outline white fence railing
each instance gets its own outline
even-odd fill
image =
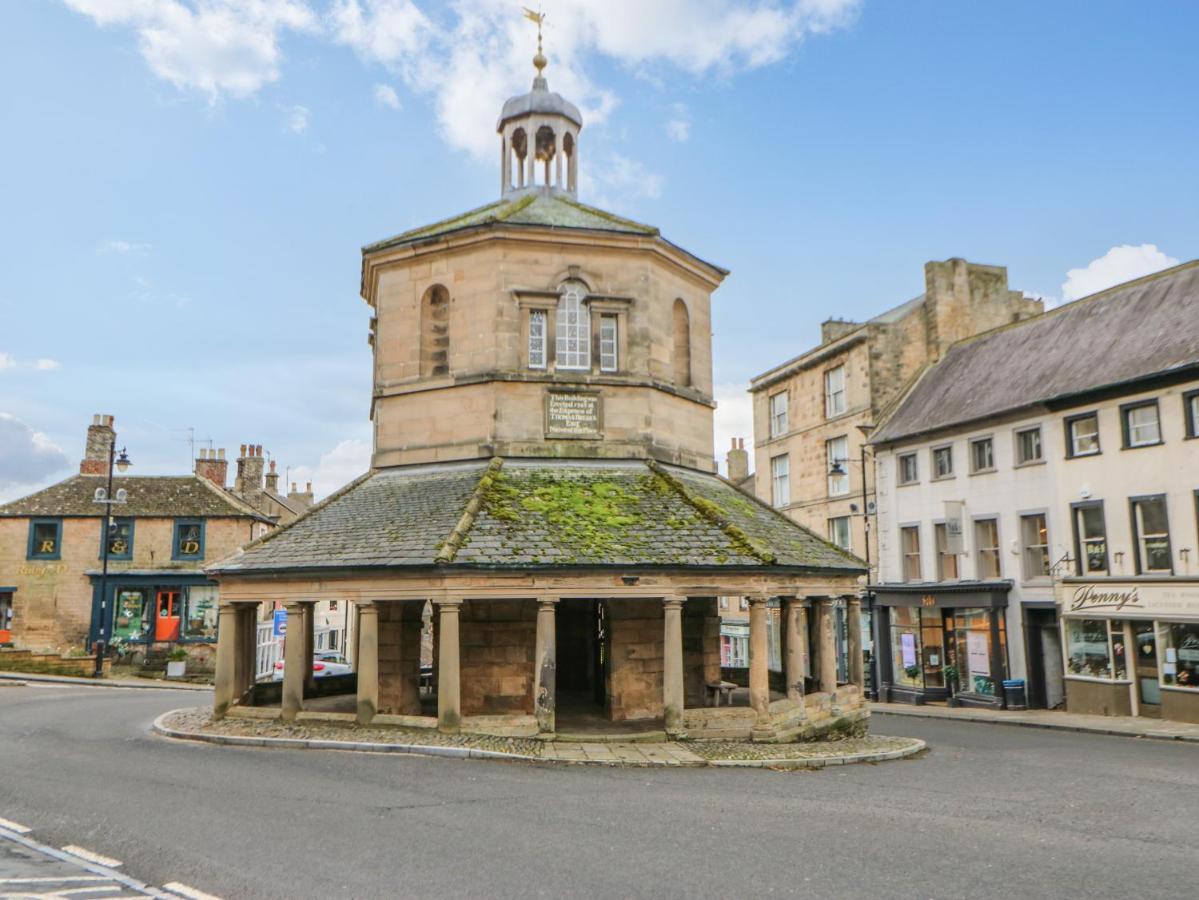
[[[276,663],[283,658],[283,638],[274,636],[272,621],[266,621],[257,623],[256,681],[269,680],[274,676]],[[327,626],[314,628],[314,652],[343,652],[344,630]]]

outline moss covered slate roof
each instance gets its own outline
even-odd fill
[[[378,470],[353,483],[300,518],[209,569],[230,574],[340,568],[475,567],[509,569],[579,566],[745,568],[796,568],[864,572],[864,564],[714,475],[641,461],[492,460]]]
[[[127,504],[115,507],[115,515],[122,517],[252,517],[268,521],[265,517],[227,491],[222,490],[203,477],[189,476],[113,476],[113,493],[124,487],[128,494]],[[102,506],[93,501],[96,488],[106,486],[106,477],[94,475],[76,475],[25,497],[0,506],[0,517],[28,517],[33,516],[56,517],[96,517],[102,514]]]

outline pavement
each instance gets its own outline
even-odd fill
[[[0,817],[26,825],[47,846],[78,845],[125,862],[121,870],[149,885],[181,884],[223,898],[520,897],[725,897],[735,894],[852,898],[1117,898],[1173,895],[1188,890],[1199,854],[1199,830],[1192,827],[1199,788],[1199,749],[1192,744],[883,714],[871,722],[877,733],[924,738],[930,751],[908,761],[804,771],[556,766],[396,755],[221,747],[167,740],[148,733],[161,713],[197,702],[190,692],[108,690],[33,684],[0,691]]]
[[[105,678],[101,679],[34,673],[24,673],[12,671],[0,672],[0,685],[15,683],[24,684],[28,683],[70,685],[85,687],[104,687],[134,689],[212,691],[212,685],[141,678],[122,679],[118,678]]]
[[[877,713],[965,722],[973,722],[1066,730],[1075,732],[1191,742],[1199,743],[1199,724],[1194,724],[1140,717],[1114,717],[1078,714],[1054,710],[997,710],[961,707],[953,708],[937,706],[890,703],[871,703],[870,707],[873,713]]]

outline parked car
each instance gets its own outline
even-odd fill
[[[314,653],[313,670],[316,678],[347,674],[352,672],[352,666],[345,658],[335,651],[318,651]],[[275,664],[272,680],[282,682],[284,673],[284,660],[279,660]]]

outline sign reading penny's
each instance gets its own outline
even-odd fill
[[[546,396],[546,437],[599,437],[601,428],[601,399],[598,394],[586,393],[549,391]]]
[[[1123,583],[1113,580],[1088,582],[1068,581],[1059,584],[1058,596],[1065,615],[1099,617],[1186,619],[1199,618],[1199,581],[1167,582],[1144,581]]]

